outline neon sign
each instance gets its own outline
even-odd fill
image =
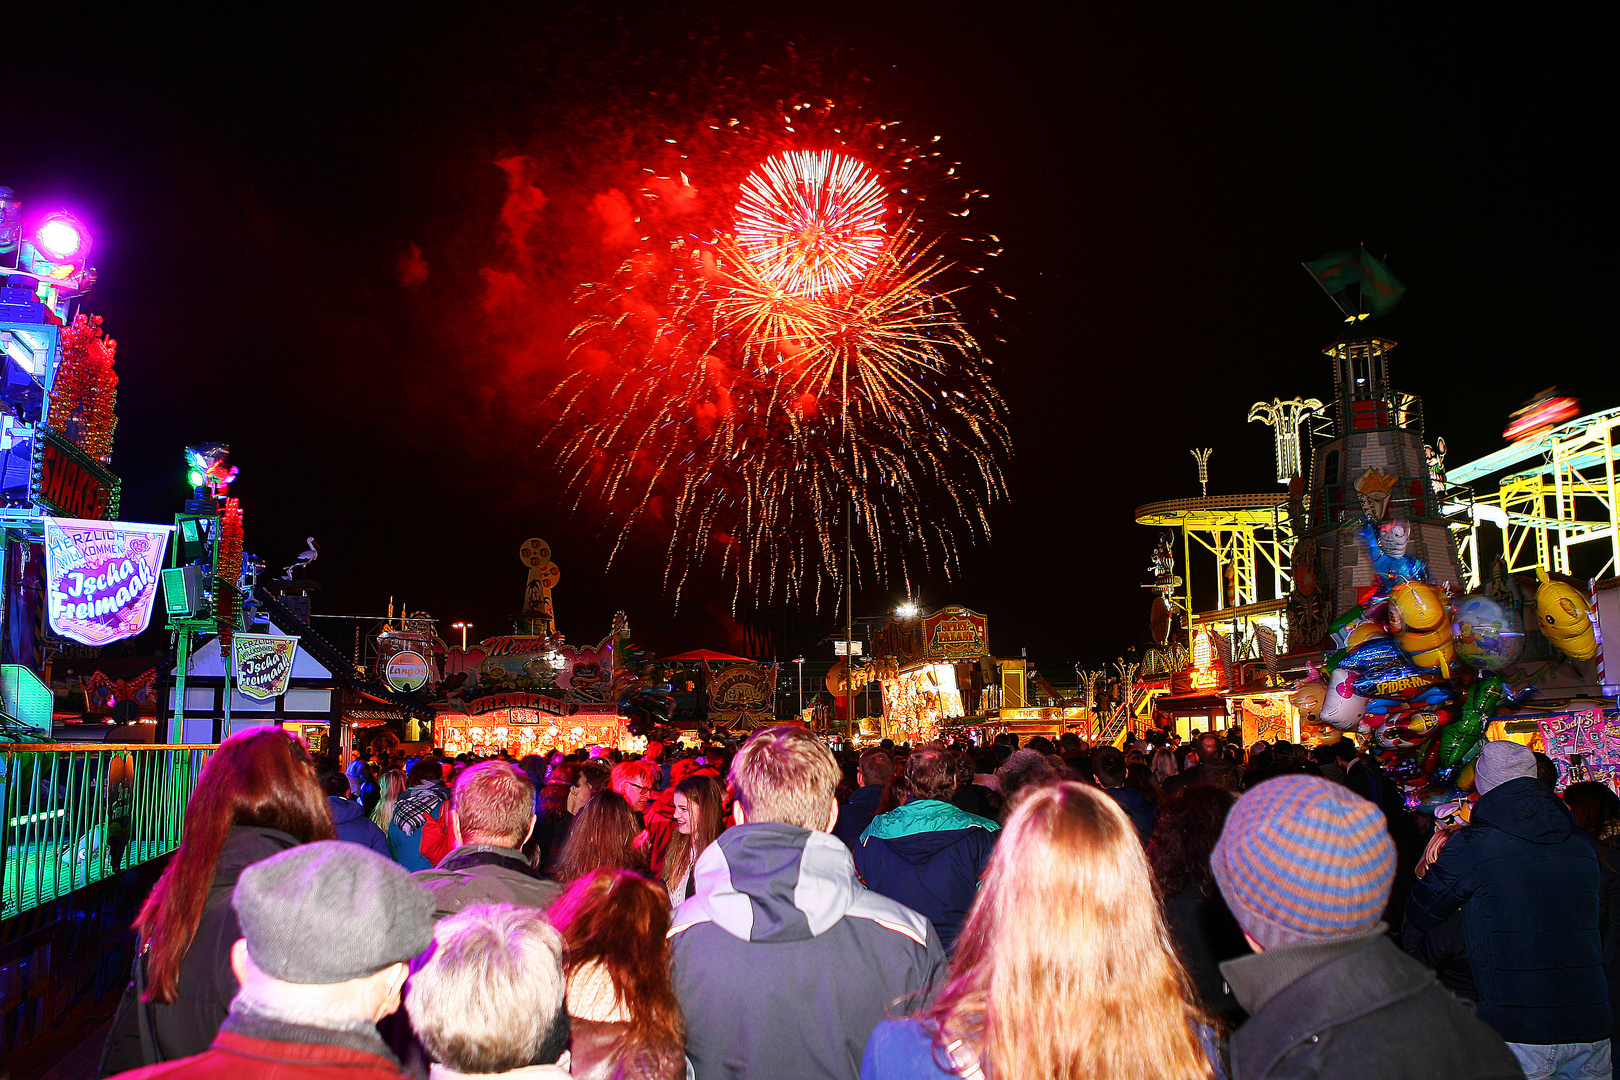
[[[1195,634],[1191,651],[1192,670],[1189,685],[1191,690],[1205,690],[1218,689],[1222,684],[1222,674],[1211,633],[1205,629],[1199,629]]]
[[[99,646],[134,636],[147,627],[160,576],[170,526],[66,519],[44,518],[46,566],[46,596],[50,629],[59,635],[87,645]]]

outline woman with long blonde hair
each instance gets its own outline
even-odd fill
[[[952,1077],[976,1080],[1217,1080],[1224,1075],[1210,1027],[1176,958],[1153,889],[1151,873],[1133,825],[1113,799],[1086,784],[1063,782],[1027,793],[1006,823],[981,889],[954,948],[950,981],[934,1005],[911,1018],[880,1023],[867,1046],[861,1080],[939,1080]]]
[[[399,796],[406,788],[406,773],[402,770],[394,767],[383,774],[379,785],[381,793],[377,805],[370,816],[372,821],[386,834]]]

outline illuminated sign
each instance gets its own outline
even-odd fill
[[[298,646],[298,637],[291,636],[236,633],[232,637],[232,673],[238,690],[246,696],[259,700],[270,700],[286,692]]]
[[[44,428],[41,432],[39,478],[34,500],[45,508],[62,516],[79,519],[105,519],[114,506],[118,489],[116,479],[50,430]]]
[[[770,715],[775,691],[775,670],[762,665],[738,664],[721,669],[709,682],[709,708],[711,721],[724,724],[733,723],[740,718],[761,719]]]
[[[413,650],[406,650],[396,653],[388,659],[385,668],[385,677],[389,685],[396,691],[405,692],[415,691],[425,685],[429,676],[429,666],[425,656]]]
[[[722,669],[710,683],[710,712],[757,714],[771,711],[771,699],[776,693],[776,672],[757,664],[733,664]]]
[[[1211,690],[1219,688],[1223,682],[1223,676],[1212,634],[1209,630],[1201,628],[1195,632],[1191,653],[1192,671],[1189,685],[1191,690]]]
[[[134,636],[147,628],[158,585],[170,526],[48,518],[44,518],[44,542],[46,558],[46,596],[49,626],[55,633],[86,645],[99,646]]]
[[[988,655],[987,622],[986,617],[959,606],[949,606],[924,619],[923,636],[926,659],[975,659]]]
[[[486,695],[474,702],[469,712],[475,715],[515,708],[532,709],[554,716],[567,716],[571,710],[568,703],[560,698],[539,694],[515,692]]]

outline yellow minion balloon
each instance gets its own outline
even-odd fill
[[[1423,582],[1406,581],[1396,586],[1390,593],[1390,622],[1400,648],[1408,654],[1417,667],[1438,667],[1443,677],[1450,678],[1450,662],[1456,657],[1449,602],[1442,590]]]
[[[1577,589],[1563,582],[1550,579],[1544,569],[1538,567],[1537,576],[1541,584],[1537,591],[1536,606],[1542,634],[1556,647],[1573,660],[1581,661],[1590,660],[1596,655],[1597,643],[1587,598]]]

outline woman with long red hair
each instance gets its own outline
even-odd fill
[[[201,772],[186,808],[181,841],[134,922],[140,949],[134,978],[122,1001],[103,1052],[100,1076],[200,1053],[211,1044],[239,986],[230,964],[231,947],[242,934],[230,901],[239,874],[245,867],[296,845],[336,838],[330,809],[305,746],[281,728],[267,727],[234,735],[220,744]]]
[[[670,916],[668,894],[661,884],[623,869],[599,868],[578,879],[548,910],[548,917],[564,938],[572,1077],[590,1080],[680,1080],[686,1075],[683,1017],[670,980],[667,935]]]
[[[862,1080],[942,1080],[948,1078],[1011,1080],[1209,1080],[1223,1076],[1213,1034],[1174,951],[1153,891],[1151,872],[1133,825],[1113,799],[1086,784],[1062,782],[1028,791],[1007,821],[975,903],[955,944],[949,982],[933,1005],[910,1019],[883,1022],[871,1036],[861,1071]]]

